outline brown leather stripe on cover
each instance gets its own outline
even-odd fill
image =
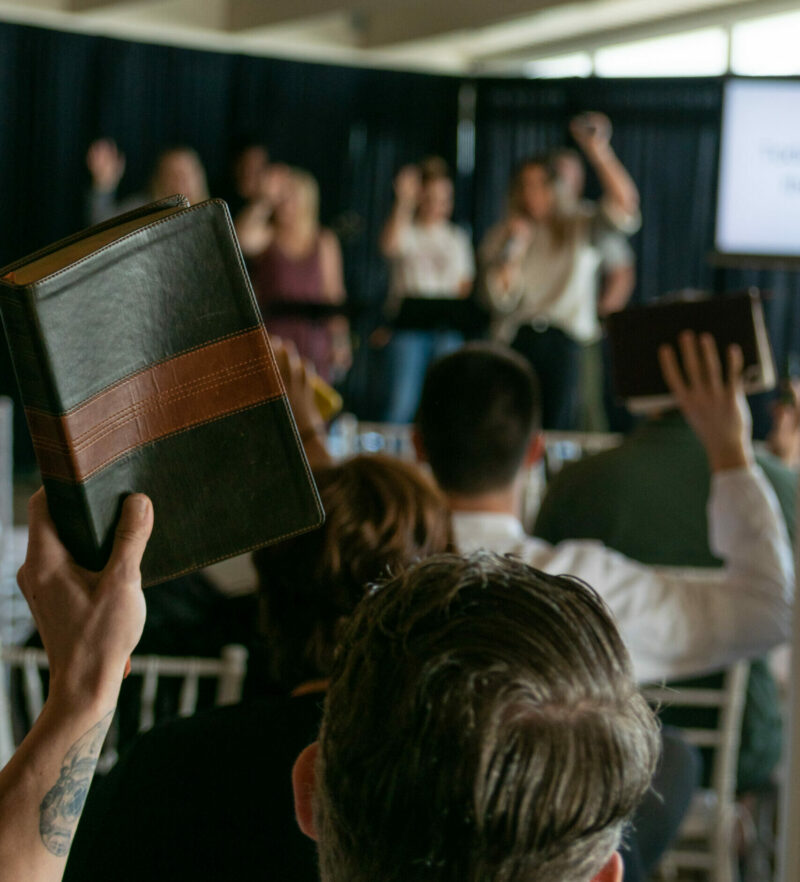
[[[284,391],[262,328],[256,328],[174,357],[125,379],[97,394],[67,414],[55,416],[33,409],[25,409],[41,471],[47,476],[64,480],[81,481],[135,448],[182,430],[280,397]]]

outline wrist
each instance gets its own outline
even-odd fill
[[[119,686],[102,694],[90,695],[77,695],[59,690],[50,689],[41,714],[63,721],[70,720],[87,720],[86,724],[79,727],[83,729],[87,729],[98,721],[111,714],[116,708],[119,695]]]
[[[615,153],[613,148],[609,142],[599,143],[590,143],[585,146],[584,151],[588,159],[594,164],[604,162],[615,158]]]
[[[74,710],[84,710],[91,712],[115,707],[117,702],[125,668],[124,664],[117,670],[109,670],[108,666],[102,670],[69,671],[60,674],[51,670],[48,692],[48,701],[61,708],[70,708]]]
[[[707,451],[710,469],[714,473],[732,470],[749,468],[752,464],[753,460],[752,450],[748,451],[744,445],[739,444],[737,445],[723,446],[717,449]]]

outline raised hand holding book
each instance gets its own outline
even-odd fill
[[[171,197],[77,234],[0,270],[0,308],[53,520],[65,545],[79,564],[98,571],[107,559],[122,501],[129,492],[144,492],[153,500],[156,524],[142,566],[144,584],[152,584],[320,525],[324,516],[241,257],[226,205],[215,199],[190,207],[183,197]]]

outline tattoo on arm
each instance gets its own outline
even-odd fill
[[[113,714],[113,710],[76,741],[64,757],[58,781],[47,793],[40,805],[39,833],[46,850],[55,856],[62,857],[68,853],[76,826],[82,812],[100,753]]]

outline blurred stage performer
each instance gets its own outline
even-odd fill
[[[259,198],[253,201],[237,215],[235,226],[243,253],[248,259],[253,287],[269,332],[294,342],[301,355],[311,361],[319,374],[330,383],[341,380],[351,365],[349,324],[344,315],[326,314],[325,307],[341,306],[346,298],[340,245],[335,233],[319,226],[319,190],[316,180],[306,171],[272,163],[262,174]]]
[[[453,183],[446,162],[439,157],[430,157],[419,164],[406,166],[399,171],[394,181],[395,203],[381,235],[381,251],[390,263],[390,287],[386,310],[387,319],[396,319],[404,301],[417,298],[454,299],[467,297],[471,290],[475,272],[472,244],[466,232],[451,222],[453,210]],[[427,366],[433,359],[458,347],[463,341],[462,333],[453,329],[425,328],[398,328],[391,332],[382,328],[372,337],[379,345],[388,341],[387,358],[387,396],[384,420],[395,423],[407,423],[413,420]]]
[[[120,200],[117,199],[117,188],[125,170],[126,158],[113,139],[103,138],[93,142],[87,152],[86,161],[92,180],[87,202],[87,221],[93,225],[151,202],[177,194],[182,194],[193,204],[207,200],[209,196],[205,170],[197,152],[193,148],[183,145],[177,145],[166,148],[159,153],[146,192],[132,194]]]
[[[599,271],[597,308],[599,319],[625,308],[636,284],[635,256],[625,234],[617,230],[608,230],[598,241],[597,246],[601,256]],[[585,344],[581,353],[579,427],[584,431],[608,431],[607,405],[613,407],[614,397],[609,383],[604,382],[607,362],[604,358],[602,339]],[[579,153],[572,148],[564,147],[553,151],[551,157],[556,170],[560,198],[569,206],[584,204],[591,209],[591,202],[583,203],[586,176],[585,165]]]
[[[511,181],[507,218],[489,231],[480,249],[484,296],[493,313],[494,337],[510,344],[528,358],[538,374],[542,388],[544,428],[566,430],[577,428],[581,346],[598,338],[597,289],[604,236],[614,231],[632,235],[640,225],[638,189],[610,146],[611,125],[607,117],[596,112],[575,117],[569,128],[599,178],[604,194],[597,204],[572,200],[571,205],[559,196],[557,169],[549,156],[535,157],[522,161]]]
[[[240,139],[232,151],[230,167],[231,179],[224,188],[231,213],[235,218],[242,209],[261,198],[263,177],[270,167],[269,151],[264,143],[256,139]]]

